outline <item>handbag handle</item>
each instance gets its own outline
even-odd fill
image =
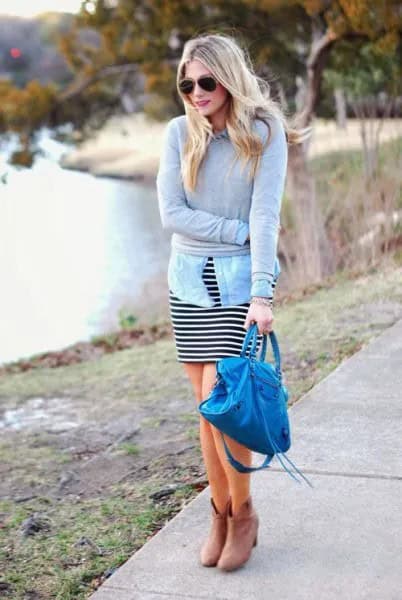
[[[245,357],[246,350],[250,340],[252,337],[252,345],[249,354],[249,358],[255,360],[255,355],[258,338],[257,339],[258,333],[257,324],[253,323],[249,328],[243,341],[243,344],[240,356]],[[279,345],[275,334],[272,330],[269,335],[271,345],[275,362],[276,371],[280,379],[282,375],[281,370],[281,359]],[[263,363],[265,361],[267,346],[267,334],[263,334],[263,339],[261,352],[259,360]]]
[[[243,341],[242,349],[240,355],[241,357],[245,357],[246,350],[252,336],[257,327],[257,323],[252,323],[247,330],[246,334]],[[253,340],[254,342],[254,337]]]

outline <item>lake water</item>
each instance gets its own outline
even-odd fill
[[[167,314],[168,297],[166,275],[171,236],[161,228],[155,187],[139,183],[93,177],[89,174],[64,170],[56,162],[65,147],[46,138],[41,145],[47,151],[47,157],[38,159],[32,169],[18,170],[3,164],[0,168],[0,175],[7,171],[7,184],[0,183],[0,279],[1,283],[0,306],[0,364],[49,350],[60,349],[79,340],[89,340],[92,336],[119,329],[119,315],[132,314],[145,320]]]

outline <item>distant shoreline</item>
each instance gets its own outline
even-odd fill
[[[116,116],[111,118],[100,131],[96,132],[92,138],[85,141],[61,157],[60,164],[63,168],[90,173],[95,176],[142,182],[147,185],[154,185],[159,165],[159,158],[165,126],[165,122],[154,122],[146,118],[142,113],[130,115]]]
[[[130,329],[123,329],[95,336],[89,341],[78,341],[59,350],[52,350],[46,351],[0,365],[0,377],[39,368],[55,368],[97,359],[103,355],[126,349],[136,345],[143,345],[153,343],[160,339],[168,338],[173,336],[170,320],[161,320],[160,322],[148,324]]]
[[[109,172],[101,173],[94,173],[87,168],[77,167],[79,166],[69,165],[63,164],[63,159],[59,162],[63,169],[73,171],[86,173],[90,173],[99,178],[115,179],[117,180],[139,182],[145,184],[143,185],[152,186],[155,184],[156,174],[143,173],[135,172],[132,174],[113,172],[111,169]]]
[[[164,131],[167,122],[157,122],[147,118],[143,113],[113,116],[95,135],[61,157],[60,164],[63,168],[90,173],[95,176],[142,182],[146,185],[154,185],[159,165],[159,158],[162,147]],[[309,158],[324,154],[361,148],[360,127],[358,120],[348,120],[346,129],[339,129],[333,120],[316,119],[313,125],[313,132],[309,145]],[[402,135],[402,119],[389,119],[384,122],[381,134],[381,143]]]

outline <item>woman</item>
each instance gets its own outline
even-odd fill
[[[212,33],[187,40],[177,71],[177,89],[184,103],[185,114],[168,121],[157,179],[159,208],[163,227],[173,232],[168,272],[170,309],[178,359],[191,381],[198,404],[207,397],[216,381],[216,361],[225,356],[239,356],[248,327],[255,321],[258,328],[258,350],[264,333],[271,331],[273,324],[272,299],[279,267],[276,255],[280,208],[287,166],[287,142],[300,142],[300,135],[289,127],[280,109],[269,97],[269,86],[255,74],[247,54],[232,37]],[[250,494],[250,474],[238,473],[227,460],[219,432],[200,415],[200,442],[211,492],[212,520],[208,536],[201,548],[201,564],[227,570],[237,569],[248,560],[257,541],[258,518]],[[239,461],[251,465],[251,451],[229,438],[228,446]]]

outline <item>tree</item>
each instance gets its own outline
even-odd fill
[[[87,124],[98,126],[119,107],[126,91],[137,83],[139,75],[143,77],[145,94],[151,99],[156,96],[163,99],[164,116],[182,111],[175,89],[175,71],[185,41],[196,33],[213,30],[239,33],[249,48],[259,73],[271,76],[272,72],[268,65],[273,64],[285,75],[281,84],[276,86],[277,95],[287,98],[292,109],[296,88],[296,78],[300,82],[299,107],[294,122],[302,128],[312,123],[319,101],[323,75],[329,56],[335,54],[343,41],[361,46],[367,43],[385,54],[391,54],[400,47],[402,14],[398,0],[242,0],[210,0],[206,3],[199,0],[115,0],[96,0],[86,3],[71,32],[61,37],[60,48],[74,74],[74,81],[64,89],[47,88],[44,92],[45,102],[39,103],[33,120],[29,111],[31,89],[20,92],[18,118],[10,117],[15,111],[9,98],[16,92],[6,86],[6,97],[0,110],[0,130],[17,130],[23,138],[23,150],[28,151],[35,132],[43,124],[56,126],[67,121],[83,126]],[[332,269],[331,254],[322,217],[315,198],[314,181],[308,169],[306,145],[291,146],[289,158],[289,180],[299,239],[297,258],[307,281],[318,281]],[[83,43],[78,34],[83,27],[97,32],[97,44]],[[39,86],[33,91],[39,95]]]
[[[296,124],[302,128],[311,124],[318,104],[324,70],[330,54],[334,52],[342,41],[348,41],[361,44],[367,43],[380,52],[391,55],[399,50],[401,44],[402,18],[399,1],[395,0],[298,0],[294,2],[285,0],[264,0],[261,5],[269,13],[280,6],[296,4],[302,7],[311,18],[311,40],[306,65],[304,88],[304,97],[295,119]],[[296,227],[299,237],[297,261],[305,274],[306,281],[313,282],[319,281],[333,269],[332,254],[326,234],[323,219],[316,200],[314,180],[308,169],[306,146],[291,146],[289,158],[289,180],[293,205],[295,209]]]
[[[377,173],[380,135],[384,123],[384,119],[390,116],[402,91],[402,65],[401,46],[398,53],[394,55],[386,53],[371,44],[363,44],[359,49],[348,41],[341,44],[343,52],[338,54],[330,63],[324,78],[326,86],[333,89],[341,87],[346,91],[346,99],[355,116],[360,122],[360,129],[363,151],[366,182],[372,180]],[[345,71],[339,68],[339,60],[347,60],[349,68]]]

